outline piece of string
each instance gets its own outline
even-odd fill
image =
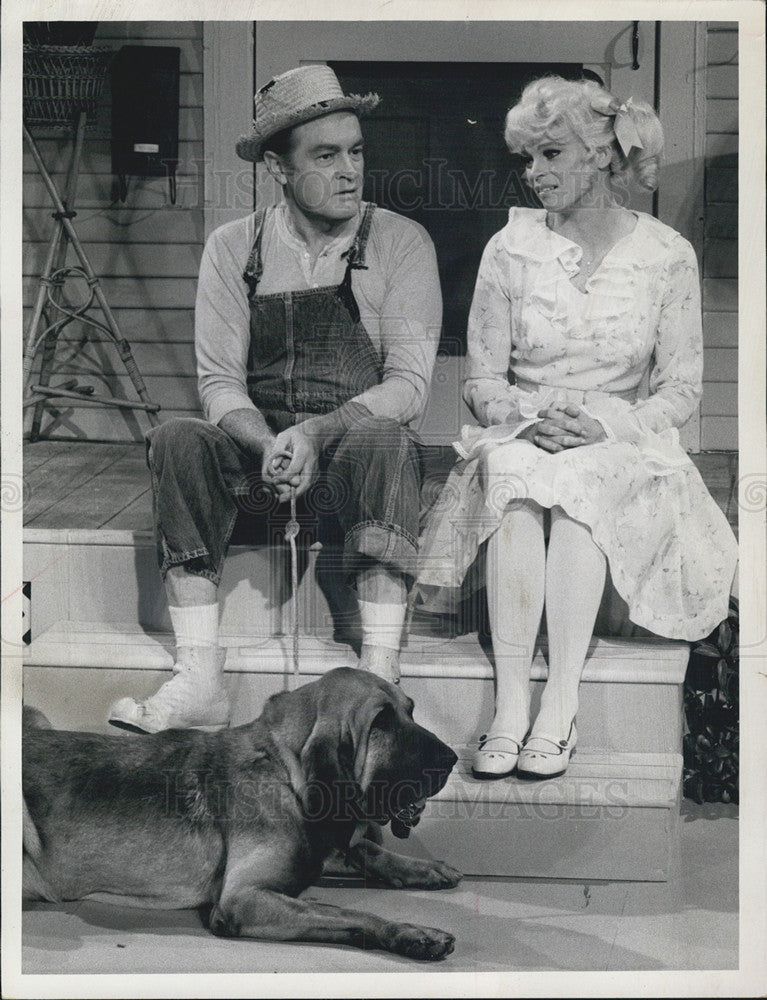
[[[298,602],[298,567],[297,538],[300,528],[297,518],[296,495],[296,488],[291,486],[290,499],[290,519],[286,527],[285,537],[289,544],[291,556],[292,625],[293,678],[295,686],[298,686],[300,676],[299,657],[299,625]]]

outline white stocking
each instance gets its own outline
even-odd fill
[[[489,539],[487,554],[487,594],[495,664],[496,686],[496,716],[488,732],[506,732],[521,741],[528,731],[530,705],[530,674],[535,644],[543,609],[545,570],[545,550],[542,508],[533,501],[516,501],[507,510],[499,527]]]
[[[605,556],[594,542],[588,528],[568,517],[559,506],[551,510],[551,523],[546,568],[546,611],[549,649],[549,666],[548,679],[541,700],[541,707],[533,728],[533,735],[545,735],[557,739],[566,739],[578,706],[578,688],[604,587],[606,568]]]

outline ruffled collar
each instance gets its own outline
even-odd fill
[[[557,258],[570,276],[576,272],[583,252],[580,246],[546,226],[546,209],[524,209],[512,207],[509,212],[509,221],[500,234],[504,247],[511,254],[540,264]],[[619,240],[606,254],[603,262],[631,248],[632,257],[644,258],[644,253],[637,254],[637,247],[641,246],[656,220],[640,212],[634,212],[637,218],[635,228]],[[652,239],[653,248],[657,253],[657,242]],[[659,224],[664,229],[668,228]]]
[[[580,247],[551,230],[546,226],[546,209],[524,209],[513,207],[509,209],[509,220],[500,235],[505,248],[512,254],[540,263],[558,258],[564,264],[571,259],[580,259]]]

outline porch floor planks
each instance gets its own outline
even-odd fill
[[[153,531],[153,523],[152,494],[147,474],[147,485],[146,490],[126,504],[119,512],[101,525],[105,530],[138,530]]]
[[[53,443],[45,441],[31,445],[27,442],[24,443],[23,466],[25,479],[29,479],[32,473],[43,465],[51,461],[53,457],[57,456],[63,453],[65,449],[52,447]],[[66,450],[79,446],[79,442],[66,442]]]
[[[25,445],[24,463],[25,499],[24,522],[32,526],[43,526],[41,521],[51,509],[61,504],[66,506],[68,497],[81,486],[94,482],[98,477],[109,480],[109,469],[125,455],[125,446],[114,444],[99,444],[87,450],[80,444],[61,444],[55,449],[50,447],[51,443],[46,442],[47,448],[38,450],[36,445]],[[33,462],[39,455],[46,455],[46,459],[28,472],[27,453]]]
[[[143,496],[147,497],[149,516],[140,527],[151,527],[151,488],[143,444],[137,445],[82,443],[72,446],[55,443],[59,451],[26,478],[32,493],[29,512],[25,504],[24,525],[36,528],[101,528]],[[37,443],[26,445],[25,450],[32,451],[38,447]],[[138,517],[135,524],[123,523],[126,528],[139,527]],[[44,442],[49,448],[54,442]]]
[[[46,441],[24,443],[24,470],[25,490],[24,525],[35,528],[102,528],[114,530],[152,530],[151,482],[145,459],[144,443],[117,443]],[[734,452],[710,452],[691,456],[707,486],[737,534],[737,505],[738,455]],[[430,466],[449,468],[453,451],[448,447],[435,454]]]

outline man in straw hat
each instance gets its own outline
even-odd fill
[[[223,562],[235,526],[270,525],[285,515],[291,490],[301,499],[304,522],[316,522],[321,538],[331,522],[343,540],[343,568],[357,588],[362,637],[360,666],[396,682],[408,584],[414,576],[418,530],[420,476],[418,439],[409,426],[424,410],[441,323],[441,298],[434,246],[422,227],[396,214],[362,202],[363,144],[359,118],[377,105],[378,95],[345,95],[333,71],[325,65],[306,65],[277,76],[256,93],[254,131],[238,140],[237,153],[246,161],[262,162],[283,191],[282,203],[217,229],[208,240],[201,263],[195,318],[199,388],[206,419],[172,419],[148,432],[148,456],[153,480],[158,560],[165,583],[178,650],[173,677],[145,702],[123,697],[110,708],[111,724],[147,733],[169,728],[220,728],[229,724],[230,703],[222,678],[224,650],[219,647],[217,591]]]

